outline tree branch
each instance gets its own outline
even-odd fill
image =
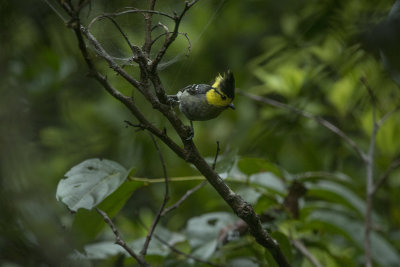
[[[163,200],[157,213],[154,219],[146,237],[145,242],[140,253],[143,257],[146,255],[149,244],[155,229],[161,217],[166,204],[169,198],[169,188],[168,177],[165,163],[164,158],[158,145],[156,140],[152,134],[150,134],[152,140],[159,156],[160,161],[162,166],[164,178],[165,191]]]
[[[116,238],[116,239],[115,243],[122,247],[130,255],[142,266],[151,266],[145,260],[142,256],[137,255],[126,243],[122,238],[118,230],[115,226],[111,219],[110,219],[106,213],[98,208],[96,208],[96,211],[102,216],[104,220],[109,226],[113,232]]]
[[[364,85],[370,95],[372,108],[372,129],[367,157],[364,160],[366,168],[366,204],[365,227],[364,245],[365,261],[365,267],[372,267],[370,234],[371,232],[372,218],[372,202],[373,200],[374,174],[373,175],[374,167],[375,146],[377,131],[378,133],[379,127],[376,117],[376,98],[372,90],[369,86],[365,78],[361,78],[360,80]]]
[[[400,158],[398,158],[390,164],[390,165],[387,169],[380,177],[373,187],[371,194],[375,194],[375,193],[386,181],[389,177],[392,172],[400,166]]]
[[[315,258],[300,240],[293,240],[291,243],[309,260],[311,264],[315,266],[316,267],[322,267],[323,265]]]
[[[255,101],[264,103],[269,105],[287,110],[302,116],[306,118],[312,119],[318,123],[343,139],[347,144],[351,146],[362,159],[365,160],[367,156],[353,140],[348,136],[340,129],[336,126],[330,122],[320,117],[292,106],[286,104],[272,99],[251,94],[238,90],[238,94],[239,93]]]
[[[178,34],[179,25],[184,15],[198,0],[185,3],[185,7],[180,16],[174,15],[175,25],[174,31],[166,43],[160,50],[156,57],[149,67],[143,63],[139,64],[141,71],[141,83],[130,76],[112,59],[89,31],[81,25],[78,18],[78,14],[74,14],[71,26],[74,30],[78,38],[79,46],[93,76],[115,97],[125,105],[139,121],[143,129],[148,130],[161,140],[180,157],[190,163],[192,163],[209,182],[237,215],[247,223],[251,234],[255,237],[256,241],[270,251],[279,266],[290,266],[277,243],[262,226],[259,217],[255,212],[252,206],[243,200],[239,195],[235,194],[209,164],[205,160],[200,154],[192,140],[186,140],[190,133],[190,128],[183,125],[182,121],[176,115],[171,106],[166,104],[166,95],[160,79],[157,73],[157,65],[161,60],[170,44],[173,42]],[[95,68],[86,49],[81,33],[85,36],[94,47],[97,54],[105,60],[111,68],[141,92],[153,107],[161,112],[169,121],[180,137],[184,145],[184,150],[167,136],[165,132],[158,129],[148,121],[144,115],[140,112],[132,98],[124,96],[112,87],[107,81]],[[147,89],[149,84],[147,79],[150,79],[156,91],[157,98]],[[140,55],[144,61],[147,57]]]

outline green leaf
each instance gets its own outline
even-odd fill
[[[80,239],[82,244],[85,244],[93,240],[97,235],[106,225],[102,217],[94,210],[81,209],[75,214],[75,218],[72,226],[72,230]],[[131,196],[134,191],[140,187],[145,185],[145,182],[131,181],[125,181],[116,191],[106,198],[103,202],[98,205],[98,208],[105,212],[111,219],[120,211],[127,201]]]
[[[360,198],[353,192],[345,186],[329,181],[322,181],[316,184],[308,184],[308,189],[307,196],[317,197],[318,198],[342,204],[356,211],[363,216],[365,212],[365,205],[364,201]]]
[[[188,236],[188,240],[190,245],[194,248],[196,248],[209,243],[210,241],[217,240],[219,234],[221,230],[228,225],[236,221],[238,219],[233,214],[222,212],[213,212],[215,213],[210,213],[197,217],[195,217],[189,220],[186,228],[186,232]]]
[[[281,174],[280,170],[273,164],[263,159],[259,158],[251,158],[243,157],[238,161],[237,165],[240,171],[244,173],[245,174],[250,175],[255,173],[264,172],[271,172],[277,176],[280,176]]]
[[[358,221],[343,215],[339,213],[327,211],[314,211],[307,219],[307,226],[311,229],[319,228],[319,229],[330,232],[336,235],[341,235],[353,242],[362,251],[364,244],[364,224],[362,221]],[[371,250],[373,259],[378,262],[382,266],[397,266],[400,261],[399,253],[383,236],[376,232],[372,232],[370,237],[371,239]]]
[[[289,263],[293,261],[292,247],[289,240],[286,235],[281,232],[277,231],[276,231],[272,233],[271,234],[272,238],[274,238],[278,243],[282,251]]]
[[[75,251],[70,257],[76,260],[98,260],[107,259],[113,256],[120,254],[124,254],[128,256],[128,254],[122,247],[118,245],[113,241],[103,241],[85,246],[84,251],[84,253],[79,253],[81,252]]]
[[[254,174],[250,176],[249,181],[252,185],[258,185],[263,187],[274,191],[279,193],[283,193],[287,191],[283,183],[277,176],[270,172],[263,172],[265,173],[260,173]]]
[[[71,168],[65,175],[67,178],[60,181],[58,185],[56,195],[57,199],[67,205],[69,209],[76,212],[78,209],[83,208],[89,210],[96,206],[119,187],[126,179],[128,172],[124,167],[117,163],[109,160],[93,159],[89,159]]]
[[[161,226],[157,226],[154,233],[164,241],[173,246],[178,243],[183,242],[187,239],[183,234],[172,232],[165,228]],[[147,255],[156,255],[165,257],[171,252],[170,248],[161,242],[157,239],[153,237],[150,242],[147,252]],[[129,243],[129,246],[135,251],[139,251],[142,249],[146,239],[147,238],[143,237]]]
[[[232,267],[244,267],[242,266],[251,267],[259,267],[260,265],[254,260],[247,258],[238,258],[229,262],[229,266]]]

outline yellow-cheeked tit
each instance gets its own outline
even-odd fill
[[[180,110],[190,121],[192,126],[192,121],[203,121],[212,119],[218,116],[224,109],[230,108],[235,109],[235,108],[232,102],[235,94],[235,83],[233,73],[229,70],[222,75],[219,74],[212,85],[204,84],[195,84],[189,85],[180,90],[176,95],[168,97],[173,104],[178,105]]]

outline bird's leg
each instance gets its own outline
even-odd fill
[[[190,140],[193,139],[194,135],[194,129],[192,120],[190,120],[190,136],[186,138],[186,140]]]

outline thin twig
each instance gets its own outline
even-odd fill
[[[152,140],[159,156],[160,161],[162,166],[164,177],[165,188],[164,197],[159,209],[156,215],[153,220],[152,224],[149,230],[144,244],[140,253],[140,255],[145,256],[153,234],[158,223],[161,217],[166,204],[169,198],[169,188],[168,177],[165,163],[164,158],[156,140],[152,134],[150,134]]]
[[[292,243],[306,258],[310,261],[310,263],[316,267],[322,267],[323,265],[314,257],[303,243],[299,240],[292,240],[291,244]]]
[[[190,196],[201,188],[207,184],[207,180],[205,180],[193,188],[187,191],[186,192],[176,203],[165,209],[161,215],[162,216],[164,216],[171,211],[177,208]]]
[[[169,46],[171,45],[178,35],[179,31],[179,27],[182,20],[182,19],[186,13],[192,6],[198,2],[198,0],[193,0],[192,2],[188,2],[188,1],[185,2],[185,6],[183,10],[179,16],[175,15],[174,17],[175,25],[173,32],[170,38],[165,40],[164,44],[159,51],[157,55],[153,61],[151,65],[151,70],[155,70],[163,57],[165,54]]]
[[[392,162],[385,172],[383,173],[373,187],[371,194],[375,194],[375,193],[386,181],[394,170],[400,166],[400,158]]]
[[[118,23],[112,16],[106,15],[102,15],[101,18],[106,18],[110,20],[118,30],[121,34],[131,50],[134,56],[137,56],[139,53],[140,55],[140,48],[132,44],[126,34],[122,29]],[[88,31],[90,31],[90,29],[91,23],[88,27]]]
[[[367,157],[364,161],[366,166],[366,204],[365,227],[364,247],[365,259],[365,267],[372,267],[371,250],[371,244],[370,237],[372,221],[372,208],[374,180],[374,173],[373,175],[374,167],[375,146],[377,131],[378,133],[379,128],[376,117],[376,105],[377,101],[373,91],[368,84],[365,78],[361,78],[360,80],[364,85],[368,92],[371,98],[372,112],[372,129]]]
[[[217,162],[217,161],[219,154],[220,150],[220,146],[219,141],[215,142],[217,143],[217,147],[215,156],[214,161],[212,167],[213,170],[215,170]]]
[[[184,256],[185,258],[189,258],[194,260],[195,261],[206,264],[209,266],[221,267],[223,265],[219,265],[202,259],[192,255],[185,253],[182,251],[169,244],[169,243],[156,234],[154,234],[154,237],[160,242],[166,246],[173,252],[180,255]]]
[[[122,238],[118,230],[112,221],[109,217],[105,212],[98,208],[96,208],[96,210],[103,218],[105,222],[110,228],[113,232],[116,238],[116,239],[115,243],[122,247],[130,255],[142,266],[150,266],[145,260],[144,258],[136,254],[126,243]]]
[[[103,16],[117,17],[122,15],[134,13],[140,13],[144,14],[145,13],[149,13],[164,16],[172,20],[176,19],[172,16],[166,13],[158,11],[150,10],[142,10],[133,8],[131,9],[125,10],[120,12],[110,13],[105,13],[94,18],[92,20],[89,24],[88,28],[90,28],[90,26],[98,20],[102,19]]]
[[[201,188],[207,184],[207,180],[204,181],[193,188],[187,191],[177,202],[166,209],[163,212],[161,216],[163,216],[170,212],[171,211],[177,208],[190,196]],[[215,170],[218,157],[220,150],[219,140],[218,142],[217,140],[217,146],[216,153],[212,167],[214,171]]]
[[[151,33],[152,31],[152,19],[153,13],[146,13],[144,14],[145,20],[145,40],[144,44],[142,48],[143,52],[147,55],[151,55],[150,54],[152,43]],[[154,11],[156,0],[150,0],[149,9],[150,11]]]
[[[178,32],[179,35],[182,35],[187,39],[188,43],[187,51],[185,55],[188,56],[189,56],[191,49],[191,42],[189,37],[187,33]],[[168,33],[163,33],[157,36],[157,37],[153,39],[152,44],[153,44],[159,39],[163,36],[167,34]],[[174,32],[169,32],[169,34],[173,33]]]
[[[292,106],[286,104],[272,99],[251,94],[238,90],[238,94],[239,93],[253,100],[267,104],[276,107],[285,109],[302,116],[306,118],[312,119],[332,132],[340,137],[353,148],[360,157],[364,160],[367,156],[355,142],[339,128],[330,122],[320,117]]]

